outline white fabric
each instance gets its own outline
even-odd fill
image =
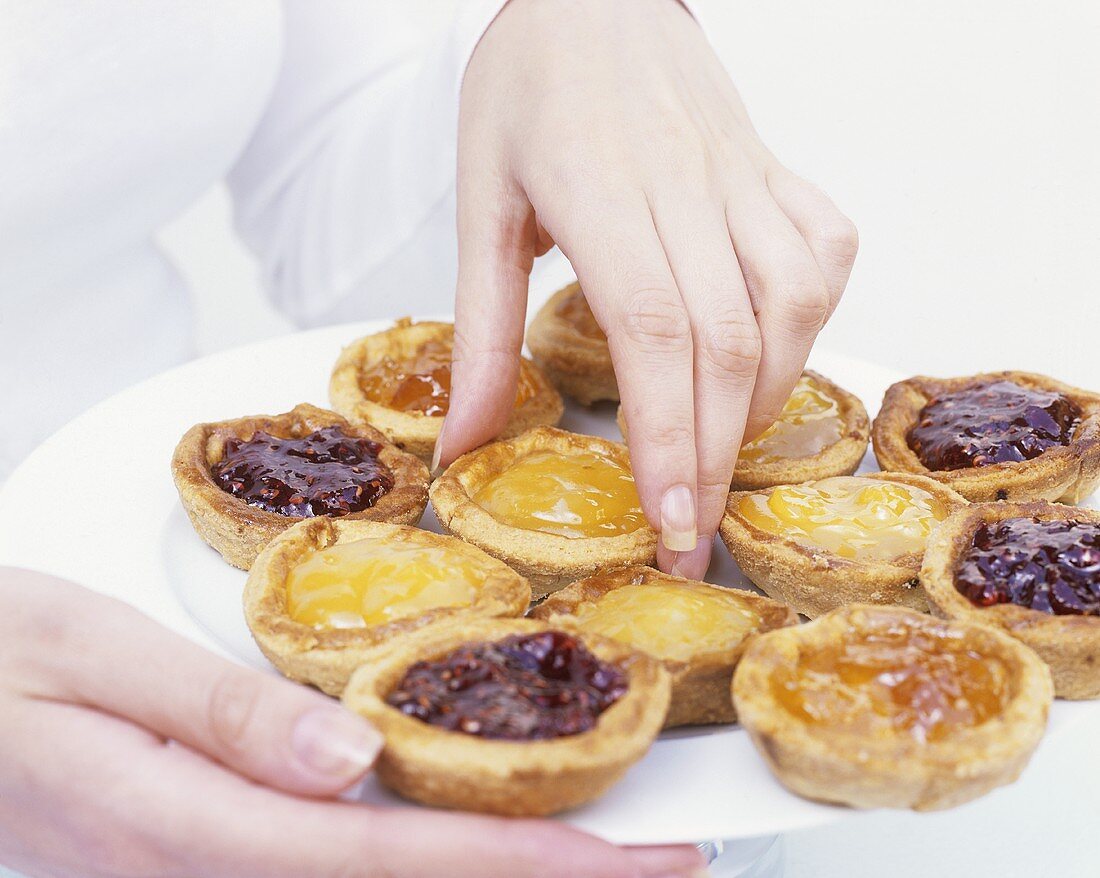
[[[458,90],[463,70],[479,38],[506,0],[328,0],[321,4],[300,0],[190,0],[186,3],[150,3],[143,0],[0,0],[0,413],[0,478],[31,448],[78,411],[126,385],[184,359],[191,353],[190,308],[181,278],[153,245],[153,232],[228,172],[242,235],[260,256],[267,287],[277,305],[300,324],[439,309],[452,292],[455,264],[453,188]]]

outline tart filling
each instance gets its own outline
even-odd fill
[[[223,458],[212,466],[213,479],[223,491],[265,511],[293,517],[308,517],[318,515],[341,515],[370,508],[394,485],[393,474],[378,458],[382,445],[368,439],[346,435],[339,425],[317,429],[304,437],[277,437],[261,430],[248,439],[234,437],[226,440]]]
[[[1042,736],[1052,695],[1049,672],[1035,654],[1001,632],[982,625],[941,620],[903,608],[853,604],[806,625],[774,631],[753,641],[734,676],[733,691],[740,721],[781,782],[802,796],[861,807],[908,807],[922,810],[955,806],[1017,778]]]
[[[593,729],[600,715],[627,691],[627,676],[613,664],[601,661],[574,637],[556,630],[528,634],[517,634],[492,643],[467,644],[440,658],[415,663],[385,701],[406,715],[442,728],[493,739],[534,740],[574,735]]]
[[[1009,603],[1046,613],[1062,615],[1100,615],[1100,523],[1072,520],[1046,520],[1016,517],[981,523],[974,534],[972,546],[960,559],[955,578],[956,589],[975,605],[985,607],[1003,603]]]
[[[579,285],[574,285],[570,292],[555,306],[555,314],[570,324],[575,331],[586,338],[602,341],[606,341],[606,336],[596,320]]]
[[[403,796],[430,805],[517,816],[552,814],[599,797],[644,755],[659,732],[669,704],[670,680],[658,661],[615,641],[526,619],[457,619],[389,639],[368,654],[343,693],[345,706],[367,718],[386,739],[375,770],[381,782]]]
[[[474,496],[474,501],[497,520],[510,526],[573,538],[608,536],[631,533],[644,525],[645,521],[632,475],[628,467],[608,456],[597,452],[579,451],[564,454],[551,451],[535,451],[516,460],[509,468],[486,483]]]
[[[776,421],[762,434],[742,447],[739,456],[739,461],[746,461],[771,463],[787,459],[808,457],[816,454],[839,441],[843,434],[843,426],[838,401],[808,375],[803,374]]]
[[[954,470],[1034,459],[1050,448],[1068,446],[1080,419],[1080,410],[1067,398],[1059,392],[1029,388],[1008,380],[980,383],[938,396],[921,408],[917,422],[907,433],[907,441],[924,466],[933,471]]]

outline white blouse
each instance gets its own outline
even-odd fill
[[[0,0],[0,388],[0,479],[37,443],[83,408],[126,385],[181,361],[193,353],[187,288],[154,243],[153,234],[217,180],[228,177],[240,232],[261,260],[265,286],[278,307],[300,324],[438,310],[453,292],[455,257],[453,200],[458,87],[470,53],[505,0],[250,0],[150,3],[145,0]]]

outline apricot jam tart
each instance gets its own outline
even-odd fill
[[[845,604],[857,602],[900,604],[926,610],[927,600],[915,582],[927,537],[950,512],[966,503],[961,497],[933,480],[906,474],[875,473],[864,476],[836,477],[800,485],[778,486],[757,492],[731,492],[720,530],[722,538],[745,575],[767,594],[812,617]]]
[[[1100,697],[1100,511],[1038,501],[1024,504],[1003,503],[979,504],[950,516],[928,545],[920,579],[935,612],[949,618],[971,619],[1000,628],[1035,650],[1050,667],[1057,696],[1076,699]]]
[[[903,807],[924,810],[950,807],[977,797],[1017,778],[1041,738],[1053,692],[1049,674],[1037,655],[995,629],[967,622],[939,620],[905,608],[858,605],[838,609],[809,624],[769,633],[751,642],[734,676],[733,695],[740,721],[781,782],[801,796],[860,807]]]
[[[669,677],[659,662],[620,643],[584,632],[554,628],[530,619],[465,619],[433,625],[395,637],[369,652],[344,691],[344,704],[368,719],[384,736],[387,743],[375,769],[381,781],[402,796],[430,805],[517,816],[551,814],[597,798],[646,752],[660,730],[669,702]]]
[[[850,474],[857,469],[866,452],[870,434],[870,422],[860,400],[818,373],[805,370],[777,420],[761,434],[742,446],[731,482],[732,490],[750,490]],[[620,406],[617,422],[624,436],[628,434],[624,414]]]
[[[592,313],[578,283],[572,283],[555,293],[538,312],[529,326],[526,339],[534,361],[561,392],[586,405],[603,400],[618,401],[619,393],[607,339]]]
[[[302,403],[290,412],[273,416],[256,416],[196,425],[183,436],[175,450],[172,462],[173,477],[182,503],[197,533],[232,565],[248,570],[262,548],[274,537],[299,520],[322,516],[412,524],[419,520],[426,505],[429,476],[423,463],[390,444],[382,434],[365,424],[353,425],[334,413]]]
[[[396,444],[426,461],[430,460],[443,418],[449,410],[451,389],[451,366],[454,332],[453,324],[400,320],[390,329],[357,340],[343,350],[334,368],[330,382],[330,397],[334,408],[351,421],[372,423]],[[533,363],[522,359],[513,414],[503,435],[513,435],[535,425],[556,423],[562,414],[561,398]]]
[[[286,677],[314,685],[330,694],[339,695],[367,649],[402,632],[456,617],[519,617],[530,603],[530,586],[510,568],[473,547],[456,539],[413,528],[379,523],[314,518],[304,521],[275,538],[255,561],[244,589],[245,621],[262,652]]]
[[[913,378],[890,387],[874,427],[875,452],[882,467],[931,475],[974,501],[1050,499],[1074,503],[1090,494],[1100,479],[1100,395],[1074,388],[1040,375],[1018,372],[1001,372],[954,379]]]
[[[541,427],[513,439],[498,441],[462,456],[437,479],[430,492],[434,511],[443,528],[502,560],[530,581],[537,597],[605,567],[654,561],[658,539],[643,515],[624,446],[604,439]]]
[[[736,716],[728,693],[733,671],[747,642],[758,633],[798,622],[797,615],[788,607],[754,593],[671,576],[641,565],[604,571],[574,583],[550,596],[530,613],[554,626],[564,625],[621,641],[661,661],[672,679],[671,705],[664,726],[735,722]]]

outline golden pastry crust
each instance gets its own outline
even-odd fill
[[[226,441],[231,438],[248,440],[259,430],[281,438],[298,438],[322,428],[339,426],[348,436],[370,440],[383,446],[377,458],[392,472],[395,485],[370,508],[342,516],[346,520],[385,521],[398,524],[416,524],[427,505],[428,471],[421,461],[394,446],[378,431],[366,424],[353,425],[337,414],[308,404],[301,404],[285,414],[260,415],[195,425],[186,432],[176,447],[172,460],[172,473],[182,503],[197,534],[234,566],[247,571],[267,542],[303,518],[282,515],[257,508],[222,490],[213,479],[211,468],[223,458]]]
[[[460,457],[432,484],[430,494],[433,508],[442,528],[506,563],[530,581],[536,598],[603,569],[631,564],[653,564],[656,559],[658,534],[646,524],[629,533],[605,537],[573,538],[510,526],[499,521],[472,499],[480,488],[519,459],[533,452],[548,450],[566,454],[579,451],[594,451],[629,467],[629,459],[625,446],[599,437],[577,434],[549,427],[537,427],[517,437],[485,445]]]
[[[319,518],[304,519],[272,540],[255,561],[246,582],[243,599],[245,620],[260,650],[285,677],[314,686],[331,695],[339,697],[353,671],[362,664],[372,648],[403,633],[456,617],[522,617],[532,598],[529,583],[504,564],[460,540],[411,527],[359,520]],[[313,551],[368,538],[385,539],[388,544],[441,547],[454,554],[458,562],[486,572],[473,604],[463,607],[446,607],[429,610],[415,617],[399,618],[386,624],[365,628],[319,628],[293,620],[287,610],[287,578],[295,566]]]
[[[809,456],[773,461],[738,460],[731,482],[731,490],[749,491],[785,484],[796,484],[835,476],[850,475],[856,471],[866,453],[870,437],[870,422],[865,408],[858,398],[819,373],[805,369],[802,375],[809,378],[836,401],[842,425],[841,436],[836,442]],[[616,420],[624,438],[627,429],[621,405],[617,411]]]
[[[531,611],[530,616],[555,627],[564,625],[584,631],[584,626],[576,623],[574,615],[581,604],[595,601],[611,591],[627,585],[653,583],[702,585],[730,598],[758,615],[759,625],[721,650],[700,651],[686,661],[656,657],[669,673],[672,687],[670,704],[664,727],[736,722],[736,713],[729,693],[733,672],[748,643],[757,634],[799,622],[798,615],[788,607],[770,599],[745,590],[727,588],[668,575],[648,566],[635,565],[601,572],[572,584],[553,594]]]
[[[978,622],[1001,629],[1033,649],[1051,668],[1056,696],[1069,699],[1100,699],[1100,617],[1081,615],[1054,615],[1011,603],[982,607],[974,604],[955,588],[955,573],[960,559],[972,546],[974,534],[980,524],[1018,517],[1100,523],[1100,511],[1037,501],[1023,504],[1007,503],[975,504],[948,517],[933,534],[926,549],[920,579],[934,613],[945,618]]]
[[[559,309],[569,297],[580,290],[580,283],[574,282],[554,293],[534,317],[527,331],[526,342],[534,361],[560,391],[586,406],[604,400],[619,401],[619,393],[609,348],[606,338],[592,338],[578,331],[572,323],[559,314]]]
[[[384,702],[386,697],[403,679],[409,667],[416,662],[440,658],[464,644],[489,642],[513,635],[549,630],[545,624],[529,619],[510,620],[465,620],[435,625],[395,639],[377,648],[353,675],[342,698],[348,708],[366,717],[383,735],[386,743],[375,769],[380,781],[402,796],[429,805],[512,816],[541,816],[563,811],[599,797],[645,754],[660,730],[668,705],[670,685],[668,675],[658,662],[615,641],[581,634],[581,640],[599,659],[616,664],[628,675],[628,691],[600,715],[594,729],[579,734],[535,741],[494,740],[443,729],[408,716]]]
[[[1100,482],[1100,395],[1071,386],[1039,374],[1015,371],[1002,371],[948,379],[917,376],[895,384],[888,389],[872,429],[874,452],[882,469],[926,475],[944,483],[972,502],[1046,500],[1077,503],[1092,493]],[[957,470],[930,471],[908,445],[907,434],[924,406],[938,396],[984,382],[1006,380],[1028,388],[1061,393],[1079,408],[1082,416],[1069,446],[1050,448],[1034,459],[1018,462],[1008,462]]]
[[[363,371],[388,356],[397,359],[413,356],[418,348],[432,340],[453,338],[454,324],[429,321],[414,323],[408,318],[402,318],[391,328],[356,340],[343,349],[333,369],[329,386],[330,400],[335,410],[354,423],[369,423],[382,432],[398,447],[415,455],[426,463],[430,463],[443,418],[412,411],[399,411],[374,402],[365,395],[360,380]],[[521,372],[534,389],[533,394],[514,410],[502,434],[505,437],[514,436],[536,425],[557,424],[565,408],[560,395],[536,366],[526,359],[521,359]]]
[[[895,604],[926,612],[929,604],[918,580],[922,554],[910,553],[888,561],[846,559],[833,554],[823,548],[807,546],[762,530],[745,519],[738,510],[741,499],[749,493],[768,493],[772,488],[757,492],[731,492],[719,530],[722,540],[744,574],[767,595],[790,606],[812,619],[839,607],[852,603]],[[907,473],[864,473],[857,477],[901,483],[927,491],[953,511],[966,505],[965,499],[940,483],[928,478]]]
[[[799,796],[862,808],[885,807],[931,810],[953,807],[1017,779],[1044,732],[1053,689],[1047,668],[1030,649],[995,629],[962,621],[944,621],[903,608],[857,605],[840,609],[806,625],[777,630],[752,641],[734,676],[733,695],[741,723],[779,781]],[[869,735],[829,726],[813,727],[776,701],[773,674],[798,663],[804,653],[841,641],[851,630],[871,632],[901,625],[928,632],[948,630],[981,654],[1003,660],[1012,683],[1004,709],[979,725],[957,729],[942,739],[921,743],[910,734]]]

